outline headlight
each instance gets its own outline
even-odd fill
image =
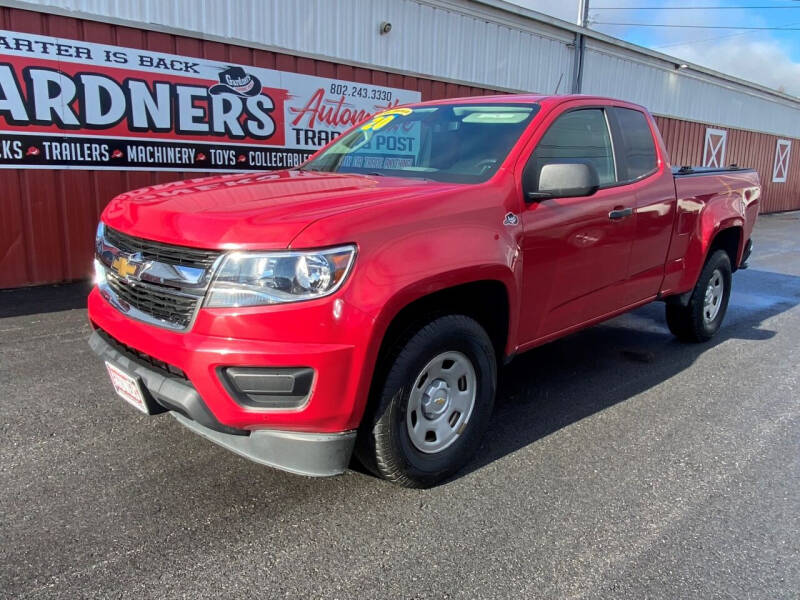
[[[97,226],[96,230],[95,241],[95,249],[98,254],[102,252],[103,243],[105,236],[105,227],[104,222],[100,221]]]
[[[313,299],[331,294],[341,286],[351,267],[355,253],[355,246],[345,246],[316,251],[278,252],[261,253],[235,252],[226,256],[220,266],[208,292],[205,307],[236,307],[274,304]]]
[[[93,284],[98,286],[106,284],[106,271],[105,267],[99,260],[95,259],[94,262],[94,275]]]

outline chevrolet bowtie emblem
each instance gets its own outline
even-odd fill
[[[116,272],[121,276],[124,277],[132,276],[136,273],[138,266],[137,264],[131,264],[127,258],[123,257],[118,257],[113,260],[111,267]]]

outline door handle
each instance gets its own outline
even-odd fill
[[[617,220],[625,218],[633,214],[633,209],[629,207],[630,208],[618,208],[613,210],[609,212],[609,219],[613,220]]]

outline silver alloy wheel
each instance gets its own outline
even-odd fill
[[[411,442],[421,452],[432,454],[444,450],[456,441],[466,428],[474,408],[477,389],[477,380],[475,370],[469,358],[461,352],[452,351],[439,354],[424,367],[415,379],[409,398],[406,416],[407,429]]]
[[[722,273],[719,269],[715,269],[712,274],[706,290],[704,300],[703,317],[706,324],[713,322],[719,312],[722,303],[724,291],[724,281]]]

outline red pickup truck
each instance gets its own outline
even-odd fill
[[[293,170],[202,178],[149,187],[116,196],[105,209],[96,236],[96,285],[89,298],[92,349],[104,360],[117,393],[148,415],[168,411],[182,424],[222,446],[261,463],[309,476],[343,473],[354,454],[371,472],[404,486],[430,486],[455,473],[474,453],[491,416],[499,366],[519,353],[655,300],[665,301],[668,327],[681,340],[699,342],[712,338],[725,316],[733,272],[746,265],[760,194],[758,175],[750,169],[672,169],[657,127],[645,108],[625,102],[599,97],[510,95],[429,102],[387,110],[358,125]]]

